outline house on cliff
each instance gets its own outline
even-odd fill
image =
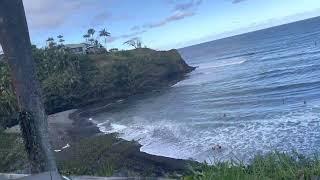
[[[106,50],[103,46],[93,45],[85,43],[82,43],[78,44],[69,44],[65,45],[66,50],[74,54],[97,54],[106,52]]]
[[[91,45],[84,43],[80,43],[82,44],[66,44],[65,46],[67,50],[74,54],[87,54],[88,47]]]

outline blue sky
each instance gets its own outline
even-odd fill
[[[110,32],[112,36],[108,39],[107,47],[129,48],[121,44],[130,38],[139,37],[146,46],[156,49],[166,49],[177,48],[208,41],[228,36],[273,26],[316,16],[320,16],[320,0],[200,0],[22,0],[24,1],[32,42],[39,46],[44,46],[46,38],[53,37],[62,34],[67,43],[75,43],[83,41],[82,35],[86,33],[87,29],[92,27],[98,31],[103,28],[107,28]]]

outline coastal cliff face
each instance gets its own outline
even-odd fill
[[[157,51],[145,48],[126,51],[121,51],[98,55],[75,55],[57,50],[53,49],[38,49],[33,47],[33,55],[37,65],[37,72],[44,94],[44,103],[48,114],[52,114],[70,109],[77,108],[104,100],[109,100],[127,97],[131,95],[142,93],[168,86],[182,79],[186,73],[190,72],[195,69],[189,66],[181,57],[177,50],[163,51]],[[14,94],[10,86],[10,78],[8,72],[8,67],[5,62],[0,62],[0,73],[2,77],[0,80],[1,96],[0,101],[0,127],[11,126],[16,124],[14,116],[16,109],[16,103]]]
[[[54,113],[68,109],[77,108],[103,100],[108,100],[122,97],[126,97],[134,94],[141,93],[167,86],[181,79],[187,73],[195,69],[187,65],[180,55],[177,50],[163,51],[157,51],[144,48],[133,50],[115,52],[108,54],[84,56],[79,58],[79,64],[71,64],[70,66],[79,67],[73,72],[68,70],[54,76],[50,76],[42,81],[45,94],[45,103],[48,114]],[[68,77],[67,79],[64,74]]]

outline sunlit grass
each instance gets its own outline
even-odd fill
[[[192,175],[184,177],[185,180],[193,179],[200,180],[209,180],[213,179],[222,180],[273,180],[273,179],[277,180],[296,179],[300,180],[309,179],[317,179],[320,174],[320,160],[318,156],[314,156],[308,158],[297,153],[287,153],[273,152],[263,156],[258,155],[254,158],[251,163],[245,164],[239,161],[220,162],[213,165],[204,164],[199,167],[194,167],[192,171]]]

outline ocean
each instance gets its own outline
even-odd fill
[[[122,138],[129,140],[138,140],[142,145],[141,150],[147,153],[169,157],[211,162],[234,159],[248,160],[256,154],[263,154],[275,150],[289,152],[293,151],[307,155],[311,155],[318,152],[320,148],[320,17],[302,21],[245,34],[214,41],[181,49],[179,51],[188,64],[199,67],[182,81],[163,91],[150,93],[119,102],[110,111],[97,114],[92,118],[104,133],[118,132]]]

